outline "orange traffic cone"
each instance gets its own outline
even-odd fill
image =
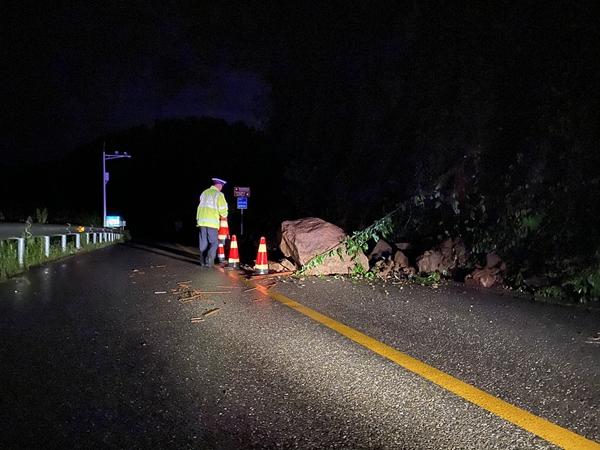
[[[234,268],[238,268],[239,266],[239,255],[236,235],[232,235],[231,238],[228,263],[229,267]]]
[[[266,241],[264,237],[261,237],[257,255],[255,266],[255,272],[260,275],[268,274],[268,259],[267,254]]]
[[[226,217],[220,217],[220,225],[218,231],[218,241],[223,242],[223,245],[226,240],[227,240],[229,233],[228,223]]]
[[[218,247],[217,256],[220,263],[222,263],[224,262],[226,258],[225,255],[224,244],[220,241],[219,240]]]

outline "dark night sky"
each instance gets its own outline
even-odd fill
[[[59,2],[14,2],[3,7],[2,32],[3,71],[2,96],[4,104],[0,145],[4,162],[35,161],[60,157],[75,146],[112,131],[140,124],[151,124],[157,119],[204,115],[221,118],[231,122],[240,120],[259,128],[265,125],[269,86],[259,72],[246,65],[237,50],[240,46],[231,40],[232,31],[245,23],[255,24],[249,15],[241,18],[236,14],[248,14],[236,6],[206,7],[201,3],[135,2],[68,2],[61,6]]]
[[[158,119],[207,115],[262,128],[276,118],[280,127],[296,126],[298,137],[308,132],[301,127],[311,120],[325,122],[334,107],[342,123],[348,123],[345,113],[360,108],[384,108],[387,98],[377,99],[377,88],[400,104],[409,104],[411,93],[422,80],[431,84],[417,101],[431,97],[431,110],[438,110],[440,102],[449,102],[450,108],[461,102],[442,98],[434,79],[439,77],[441,86],[461,85],[474,86],[474,99],[498,102],[508,93],[520,102],[521,92],[540,91],[531,95],[531,104],[560,95],[575,99],[572,106],[590,95],[571,91],[590,85],[598,33],[589,2],[548,1],[541,9],[536,1],[454,5],[428,0],[405,2],[252,2],[150,1],[68,2],[11,2],[3,7],[1,32],[3,116],[0,143],[4,162],[32,161],[58,158],[76,146],[133,125],[154,123]],[[308,112],[287,118],[287,99],[295,100]],[[499,107],[511,115],[516,108],[510,102]],[[274,91],[283,102],[272,102]],[[430,113],[425,119],[435,121],[437,116]],[[356,126],[368,126],[362,118]]]

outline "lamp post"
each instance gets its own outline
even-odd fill
[[[107,154],[105,150],[105,142],[103,146],[102,159],[103,195],[103,227],[106,227],[107,206],[106,195],[106,186],[109,180],[109,174],[106,170],[106,161],[108,160],[124,158],[132,158],[126,151],[122,154],[116,152],[113,154]]]

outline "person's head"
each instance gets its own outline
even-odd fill
[[[218,178],[212,178],[212,180],[213,186],[215,186],[220,192],[226,183],[226,181],[222,179]]]

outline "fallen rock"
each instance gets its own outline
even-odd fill
[[[452,239],[450,238],[443,241],[436,249],[428,250],[424,254],[417,258],[417,266],[420,273],[425,272],[427,273],[437,271],[442,273],[446,273],[458,268],[465,267],[467,260],[467,255],[466,248],[461,239]]]
[[[268,261],[269,271],[272,272],[281,272],[296,271],[297,269],[294,263],[287,259],[283,259],[277,262],[275,261]]]
[[[379,239],[373,249],[368,256],[370,262],[376,261],[382,259],[386,259],[392,256],[393,252],[391,245],[383,239]]]
[[[410,266],[409,267],[403,268],[402,271],[403,274],[410,277],[416,275],[416,270],[414,267]]]
[[[288,259],[285,258],[280,261],[279,262],[286,271],[294,271],[298,269],[298,268],[293,262]]]
[[[311,259],[315,256],[323,253],[337,246],[346,236],[343,230],[335,225],[318,218],[304,218],[292,221],[284,221],[281,226],[281,236],[280,249],[284,256],[291,259],[297,266],[303,266]]]
[[[378,275],[381,279],[386,279],[395,268],[395,264],[393,260],[387,259],[379,259],[375,264],[371,270]]]
[[[269,272],[281,272],[289,270],[285,268],[281,263],[273,261],[268,261],[268,268]]]
[[[465,279],[465,285],[474,286],[487,288],[503,284],[504,274],[506,271],[506,265],[498,255],[494,253],[488,253],[486,256],[486,264],[484,268],[478,267],[470,274]]]
[[[467,261],[467,254],[465,245],[460,238],[455,239],[449,238],[440,243],[439,250],[442,254],[442,271],[449,271],[456,268],[460,268],[465,266]]]
[[[492,269],[490,268],[495,268],[499,269],[500,272],[505,272],[506,270],[506,265],[498,255],[494,253],[488,253],[486,256],[486,267]]]
[[[503,279],[499,273],[499,269],[493,268],[484,267],[484,268],[474,270],[472,273],[465,278],[465,284],[468,286],[479,286],[489,288],[502,283]]]
[[[402,269],[409,268],[410,266],[409,260],[407,256],[400,250],[397,250],[395,254],[393,259],[395,264],[397,268]]]
[[[442,254],[438,251],[434,250],[428,250],[422,255],[417,258],[417,264],[418,272],[422,273],[424,272],[428,273],[430,272],[441,271],[442,258]]]

